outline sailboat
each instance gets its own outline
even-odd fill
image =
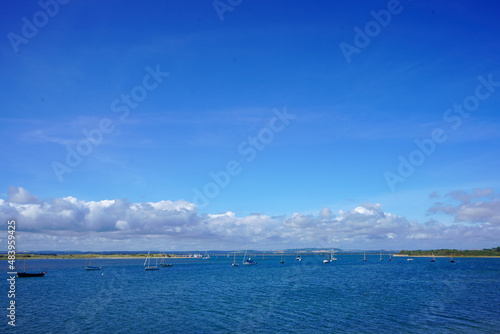
[[[296,257],[296,261],[302,261],[301,255],[300,254]]]
[[[390,254],[390,258],[389,261],[393,261],[391,252]]]
[[[334,257],[334,248],[332,248],[331,261],[337,261],[337,258]]]
[[[407,261],[413,261],[413,258],[409,257],[408,259],[407,257]],[[411,256],[411,251],[410,254],[409,256]]]
[[[243,259],[243,265],[256,265],[257,263],[258,262],[254,262],[251,258],[252,257],[248,257],[247,259],[247,251],[245,251],[245,255]]]
[[[323,260],[323,263],[327,264],[325,263],[330,263],[329,254],[328,252],[327,254],[327,259]]]
[[[435,258],[433,252],[432,255],[432,260],[431,258],[430,262],[435,262]]]
[[[165,261],[166,256],[164,252],[164,254],[163,257],[160,263],[160,267],[171,267],[174,265],[172,264],[166,264]]]
[[[455,260],[453,260],[452,255],[451,253],[450,257],[450,261],[451,263],[455,263]]]
[[[283,255],[281,255],[281,259],[280,264],[284,264]]]
[[[235,261],[235,257],[236,253],[234,253],[233,261],[232,266],[235,267],[239,266]]]
[[[17,272],[17,277],[41,277],[43,276],[48,272],[46,271],[38,273],[27,273],[26,271],[26,267],[27,257],[25,257],[19,264],[16,268],[16,271],[19,266],[20,266],[24,259],[24,272]]]
[[[382,252],[380,252],[380,261],[383,261]]]
[[[366,252],[364,252],[364,256],[363,261],[366,262],[367,261],[366,258]]]
[[[91,266],[92,255],[91,253],[88,265],[87,265],[83,268],[88,271],[97,270],[101,270],[101,267],[99,266]]]
[[[144,263],[145,270],[159,270],[159,267],[157,265],[153,266],[150,265],[150,260],[149,255],[150,257],[150,253],[148,250],[148,254],[146,259]],[[157,258],[156,261],[157,263]],[[147,267],[146,265],[147,262]]]

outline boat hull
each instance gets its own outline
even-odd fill
[[[255,265],[258,263],[256,262],[244,262],[243,265]]]
[[[101,270],[101,267],[95,266],[87,266],[86,265],[85,270],[90,271]]]
[[[18,271],[17,276],[20,277],[40,277],[44,276],[47,272],[34,273],[29,273],[23,272],[25,273],[19,273]]]

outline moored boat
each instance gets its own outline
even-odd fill
[[[163,257],[160,263],[160,267],[171,267],[174,265],[170,263],[167,263],[169,264],[165,263],[165,259],[166,257],[165,252],[163,256]]]
[[[146,271],[159,270],[159,268],[156,264],[155,266],[150,265],[150,253],[149,251],[146,259],[144,263],[144,266]],[[147,262],[147,267],[146,265]],[[157,259],[156,260],[157,262]]]
[[[99,270],[101,270],[101,267],[99,266],[91,266],[92,255],[91,254],[88,265],[87,265],[83,268],[88,271]]]
[[[235,261],[235,257],[236,253],[234,253],[232,266],[235,267],[239,266]]]
[[[41,277],[43,276],[48,272],[44,271],[44,272],[36,273],[35,273],[17,272],[17,276],[20,277]]]
[[[16,271],[19,266],[20,266],[24,259],[24,272],[16,272],[18,278],[19,277],[42,277],[48,272],[46,271],[45,271],[37,273],[30,273],[26,272],[26,268],[27,258],[26,256],[19,264],[16,268]]]

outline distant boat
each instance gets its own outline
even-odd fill
[[[433,252],[432,255],[432,260],[431,258],[430,262],[435,262],[435,258]]]
[[[367,261],[366,258],[366,252],[364,252],[364,254],[363,261],[366,262]]]
[[[284,255],[281,255],[281,259],[280,264],[283,264],[284,263],[283,256]]]
[[[99,270],[101,270],[101,267],[99,266],[91,266],[92,255],[90,255],[89,261],[88,265],[87,265],[83,268],[88,271]]]
[[[247,259],[247,251],[245,251],[245,256],[243,258],[243,265],[256,265],[257,263],[258,262],[254,262],[251,258],[252,257],[248,257]]]
[[[204,259],[210,259],[211,258],[209,254],[208,255],[207,251],[205,257],[201,258]]]
[[[329,254],[328,252],[327,255],[327,259],[323,260],[323,263],[328,264],[326,263],[330,263]]]
[[[407,261],[413,261],[413,258],[409,257],[408,259],[407,257]],[[410,254],[409,256],[411,256],[411,251]]]
[[[389,261],[393,261],[391,252],[390,254],[390,258]]]
[[[258,262],[254,262],[251,258],[252,257],[248,257],[248,259],[242,263],[244,264],[242,265],[256,265],[257,263]]]
[[[144,263],[144,269],[148,271],[153,270],[159,270],[159,267],[157,265],[157,258],[156,260],[156,264],[155,266],[151,266],[150,263],[150,253],[149,251],[146,259]],[[147,267],[146,265],[147,262]]]
[[[302,261],[301,255],[299,255],[296,257],[296,261]]]
[[[19,264],[16,268],[16,271],[19,266],[20,266],[24,259],[24,272],[17,272],[17,277],[41,277],[43,276],[48,272],[46,271],[38,273],[27,273],[26,270],[27,255]]]
[[[331,261],[337,261],[337,258],[334,257],[334,248],[332,248]]]
[[[236,253],[234,253],[233,261],[232,266],[235,267],[239,266],[235,261],[235,257]]]
[[[165,261],[166,256],[164,252],[164,254],[163,257],[160,263],[160,267],[171,267],[174,265],[172,264],[166,264]]]
[[[457,261],[453,260],[452,255],[451,253],[450,257],[450,261],[451,263],[455,263]]]
[[[383,261],[382,252],[380,252],[380,261]]]

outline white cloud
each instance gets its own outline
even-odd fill
[[[16,218],[19,240],[31,249],[65,249],[142,250],[154,247],[166,249],[244,249],[248,244],[250,248],[275,249],[302,247],[379,248],[397,249],[453,247],[457,248],[492,247],[497,243],[500,230],[500,199],[477,201],[481,195],[490,196],[491,191],[476,191],[471,194],[455,193],[453,199],[460,197],[463,204],[456,206],[436,205],[429,210],[435,212],[443,212],[456,215],[457,224],[449,226],[433,220],[422,223],[415,222],[389,212],[384,212],[380,204],[365,203],[350,210],[340,210],[338,216],[334,216],[329,208],[323,208],[317,216],[295,213],[291,216],[272,217],[262,214],[253,214],[239,218],[233,212],[200,215],[194,204],[183,200],[135,203],[120,199],[95,201],[85,201],[70,197],[41,200],[24,189],[11,187],[8,200],[0,200],[0,213],[3,217]],[[460,222],[477,223],[471,226]],[[477,200],[467,203],[466,198]]]
[[[8,200],[9,202],[18,203],[38,203],[39,201],[37,197],[30,194],[28,191],[21,187],[18,187],[10,186],[8,190]]]
[[[328,218],[332,217],[333,214],[331,210],[330,209],[325,207],[326,208],[323,208],[320,212],[320,216],[325,217],[323,218]]]
[[[450,203],[437,202],[429,209],[429,213],[433,214],[437,213],[441,213],[449,215],[453,215],[456,222],[473,223],[482,223],[500,225],[500,196],[494,193],[493,188],[487,188],[483,189],[473,189],[470,193],[461,190],[451,192],[445,195],[446,198],[450,198],[455,201],[461,202],[457,206]]]

